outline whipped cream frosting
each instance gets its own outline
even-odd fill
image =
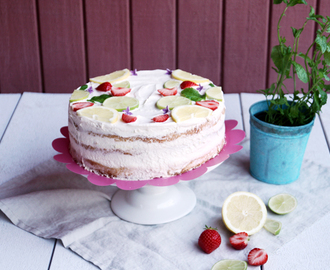
[[[177,123],[170,118],[165,122],[158,123],[153,121],[153,117],[164,114],[162,110],[157,108],[156,103],[162,97],[157,90],[162,89],[165,82],[171,79],[171,75],[167,74],[166,70],[154,70],[152,71],[139,71],[124,80],[129,80],[131,92],[125,95],[139,99],[139,107],[131,111],[137,118],[137,122],[126,123],[121,120],[121,115],[116,123],[107,123],[80,116],[69,107],[69,125],[71,152],[76,162],[86,169],[105,176],[125,180],[147,180],[160,177],[169,177],[192,169],[200,165],[216,155],[223,148],[225,129],[224,125],[225,115],[225,106],[224,101],[220,102],[218,109],[214,110],[208,118],[197,118]],[[105,93],[96,90],[98,83],[88,82],[90,94],[86,100]],[[209,82],[202,84],[201,95],[210,87]],[[117,173],[111,174],[105,173],[100,167],[109,168]],[[93,106],[103,106],[97,103]],[[182,89],[178,89],[178,96]]]

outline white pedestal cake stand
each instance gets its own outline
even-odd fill
[[[165,223],[176,220],[190,213],[195,206],[196,202],[196,197],[193,191],[182,182],[178,181],[186,181],[195,179],[217,167],[232,154],[242,149],[242,146],[236,144],[243,140],[245,136],[244,130],[233,129],[237,124],[237,120],[225,120],[226,130],[226,143],[223,149],[218,155],[201,166],[193,170],[177,176],[166,178],[161,178],[139,181],[132,181],[113,179],[97,175],[82,168],[74,162],[69,152],[69,144],[68,127],[60,128],[64,138],[55,139],[52,144],[54,149],[62,154],[54,155],[54,159],[60,162],[65,163],[68,169],[73,172],[85,176],[92,183],[99,186],[104,186],[116,184],[119,189],[113,196],[111,200],[111,207],[114,213],[123,220],[139,224],[149,225]]]

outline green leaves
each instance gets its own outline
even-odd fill
[[[306,71],[301,65],[294,61],[292,61],[292,63],[295,68],[295,70],[299,79],[304,83],[308,83],[308,76]]]
[[[307,5],[307,2],[304,0],[290,0],[290,3],[289,1],[288,6],[292,6],[291,7],[296,5],[299,4],[303,4]]]
[[[205,95],[200,95],[200,94],[196,89],[192,88],[188,88],[184,89],[181,93],[181,95],[193,101],[200,101],[205,99]]]
[[[89,101],[94,103],[96,102],[103,103],[106,99],[111,97],[112,96],[107,94],[103,94],[99,96],[95,96],[88,100]]]

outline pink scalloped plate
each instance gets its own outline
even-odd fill
[[[176,176],[165,178],[157,178],[149,180],[137,180],[133,181],[116,179],[109,178],[95,174],[86,170],[73,161],[69,151],[69,138],[68,127],[62,127],[60,131],[64,137],[55,139],[52,143],[53,148],[62,154],[54,155],[55,160],[62,163],[66,163],[66,167],[72,172],[86,176],[90,183],[100,186],[106,186],[116,184],[118,188],[125,190],[134,190],[145,186],[146,184],[154,186],[167,186],[176,184],[181,180],[186,181],[195,179],[206,173],[211,168],[222,163],[224,161],[229,158],[230,155],[239,151],[243,148],[241,145],[236,145],[244,139],[246,133],[242,130],[234,129],[237,125],[237,120],[225,120],[226,133],[225,131],[226,139],[226,144],[220,153],[215,157],[194,170]]]

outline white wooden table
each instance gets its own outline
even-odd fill
[[[69,94],[48,95],[44,94],[24,93],[23,95],[17,94],[0,94],[0,153],[2,157],[8,154],[17,156],[15,170],[9,170],[11,164],[7,164],[5,159],[0,160],[0,184],[53,157],[55,152],[51,147],[50,137],[54,139],[61,136],[59,130],[63,126],[67,125],[67,105]],[[2,212],[0,212],[0,269],[12,270],[29,269],[37,270],[74,269],[98,269],[96,267],[69,250],[64,248],[60,241],[42,239],[20,229],[12,224]],[[330,213],[324,217],[318,220],[310,227],[293,240],[284,246],[276,254],[269,254],[269,260],[262,270],[298,269],[302,270],[321,269],[329,269],[330,261],[329,255],[330,237],[328,230],[330,223]],[[330,158],[328,143],[330,138],[330,104],[324,107],[321,117],[317,118],[306,150],[308,155],[312,156],[321,163],[329,164]],[[264,99],[261,95],[251,94],[226,94],[225,98],[227,106],[226,119],[237,119],[239,123],[237,128],[244,129],[249,137],[249,117],[248,110],[250,105],[258,100]],[[22,129],[34,127],[34,138],[26,137]],[[33,160],[29,159],[29,151],[39,151],[38,158]],[[31,100],[37,101],[40,106],[31,106]],[[36,120],[41,113],[44,117],[42,122]],[[18,126],[18,123],[22,123],[22,118],[26,119],[23,126]]]

